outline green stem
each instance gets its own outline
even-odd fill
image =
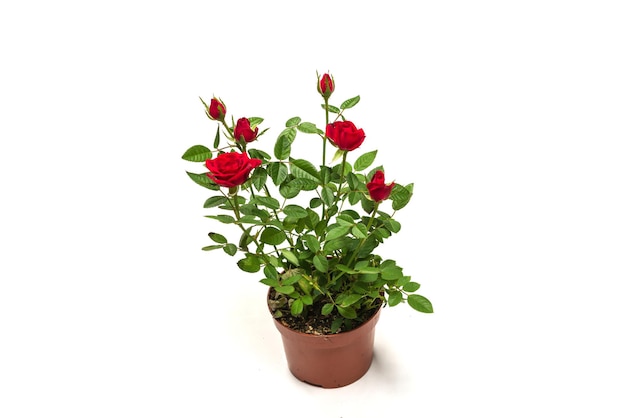
[[[333,203],[334,204],[336,204],[339,200],[343,183],[345,179],[345,166],[346,164],[348,151],[344,151],[343,154],[341,168],[341,174],[336,197]]]
[[[329,122],[328,99],[327,97],[324,98],[325,106],[325,121],[324,130],[322,138],[323,142],[323,147],[322,166],[325,167],[326,165],[326,145],[327,143],[326,128]],[[326,205],[322,200],[322,215],[325,219],[326,215]],[[326,186],[325,182],[322,182],[322,189]]]
[[[329,123],[328,99],[329,98],[324,98],[325,104],[325,120],[323,140],[323,152],[322,165],[325,166],[326,164],[326,142],[327,144],[326,128]]]

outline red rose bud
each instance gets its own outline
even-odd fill
[[[386,185],[385,180],[384,171],[378,170],[374,175],[369,183],[366,185],[369,191],[370,196],[374,201],[379,202],[388,198],[395,184],[393,181],[391,184]]]
[[[210,118],[214,120],[223,121],[226,114],[226,108],[224,104],[216,98],[212,98],[208,109],[207,113]]]
[[[229,152],[231,153],[222,153],[215,158],[210,160],[206,160],[206,166],[209,170],[208,177],[220,186],[232,188],[243,184],[248,178],[251,171],[263,162],[259,159],[252,159],[245,153]]]
[[[253,130],[251,129],[250,122],[247,118],[240,118],[237,122],[234,131],[234,136],[236,141],[243,140],[248,143],[253,141],[256,139],[258,132],[258,126]]]
[[[326,130],[326,135],[336,147],[342,150],[351,151],[359,147],[363,143],[365,136],[363,129],[357,129],[353,123],[349,121],[338,121],[327,125]]]
[[[327,73],[322,76],[321,80],[318,80],[318,91],[324,98],[328,99],[334,91],[334,79]]]

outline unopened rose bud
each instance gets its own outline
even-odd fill
[[[209,106],[207,110],[207,114],[210,118],[214,120],[223,121],[226,114],[226,108],[224,104],[219,100],[215,98],[212,98]]]
[[[256,128],[252,130],[249,119],[245,118],[240,118],[237,122],[234,131],[234,136],[236,141],[243,140],[248,143],[253,141],[256,139],[258,132],[258,127],[254,127]]]
[[[326,99],[328,99],[334,91],[335,87],[333,78],[326,72],[322,77],[322,78],[318,80],[318,84],[317,88],[319,93]]]

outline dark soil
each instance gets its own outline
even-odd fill
[[[276,317],[276,312],[279,311],[282,315],[276,319],[285,326],[295,331],[316,335],[325,335],[332,334],[331,326],[334,320],[339,315],[335,310],[332,315],[325,316],[321,314],[321,308],[327,302],[321,301],[305,308],[308,308],[302,316],[292,316],[289,307],[272,310],[272,314]],[[358,327],[358,326],[374,316],[378,309],[373,309],[363,312],[359,318],[349,321],[340,328],[337,333]],[[269,295],[272,301],[276,296],[273,287]]]

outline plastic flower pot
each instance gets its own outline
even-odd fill
[[[375,327],[379,319],[381,308],[376,313],[369,320],[352,330],[335,334],[323,335],[313,335],[292,330],[277,319],[274,320],[275,325],[281,335],[285,354],[289,369],[294,376],[300,380],[309,384],[325,388],[336,388],[346,386],[358,380],[366,374],[372,364],[374,345]]]

